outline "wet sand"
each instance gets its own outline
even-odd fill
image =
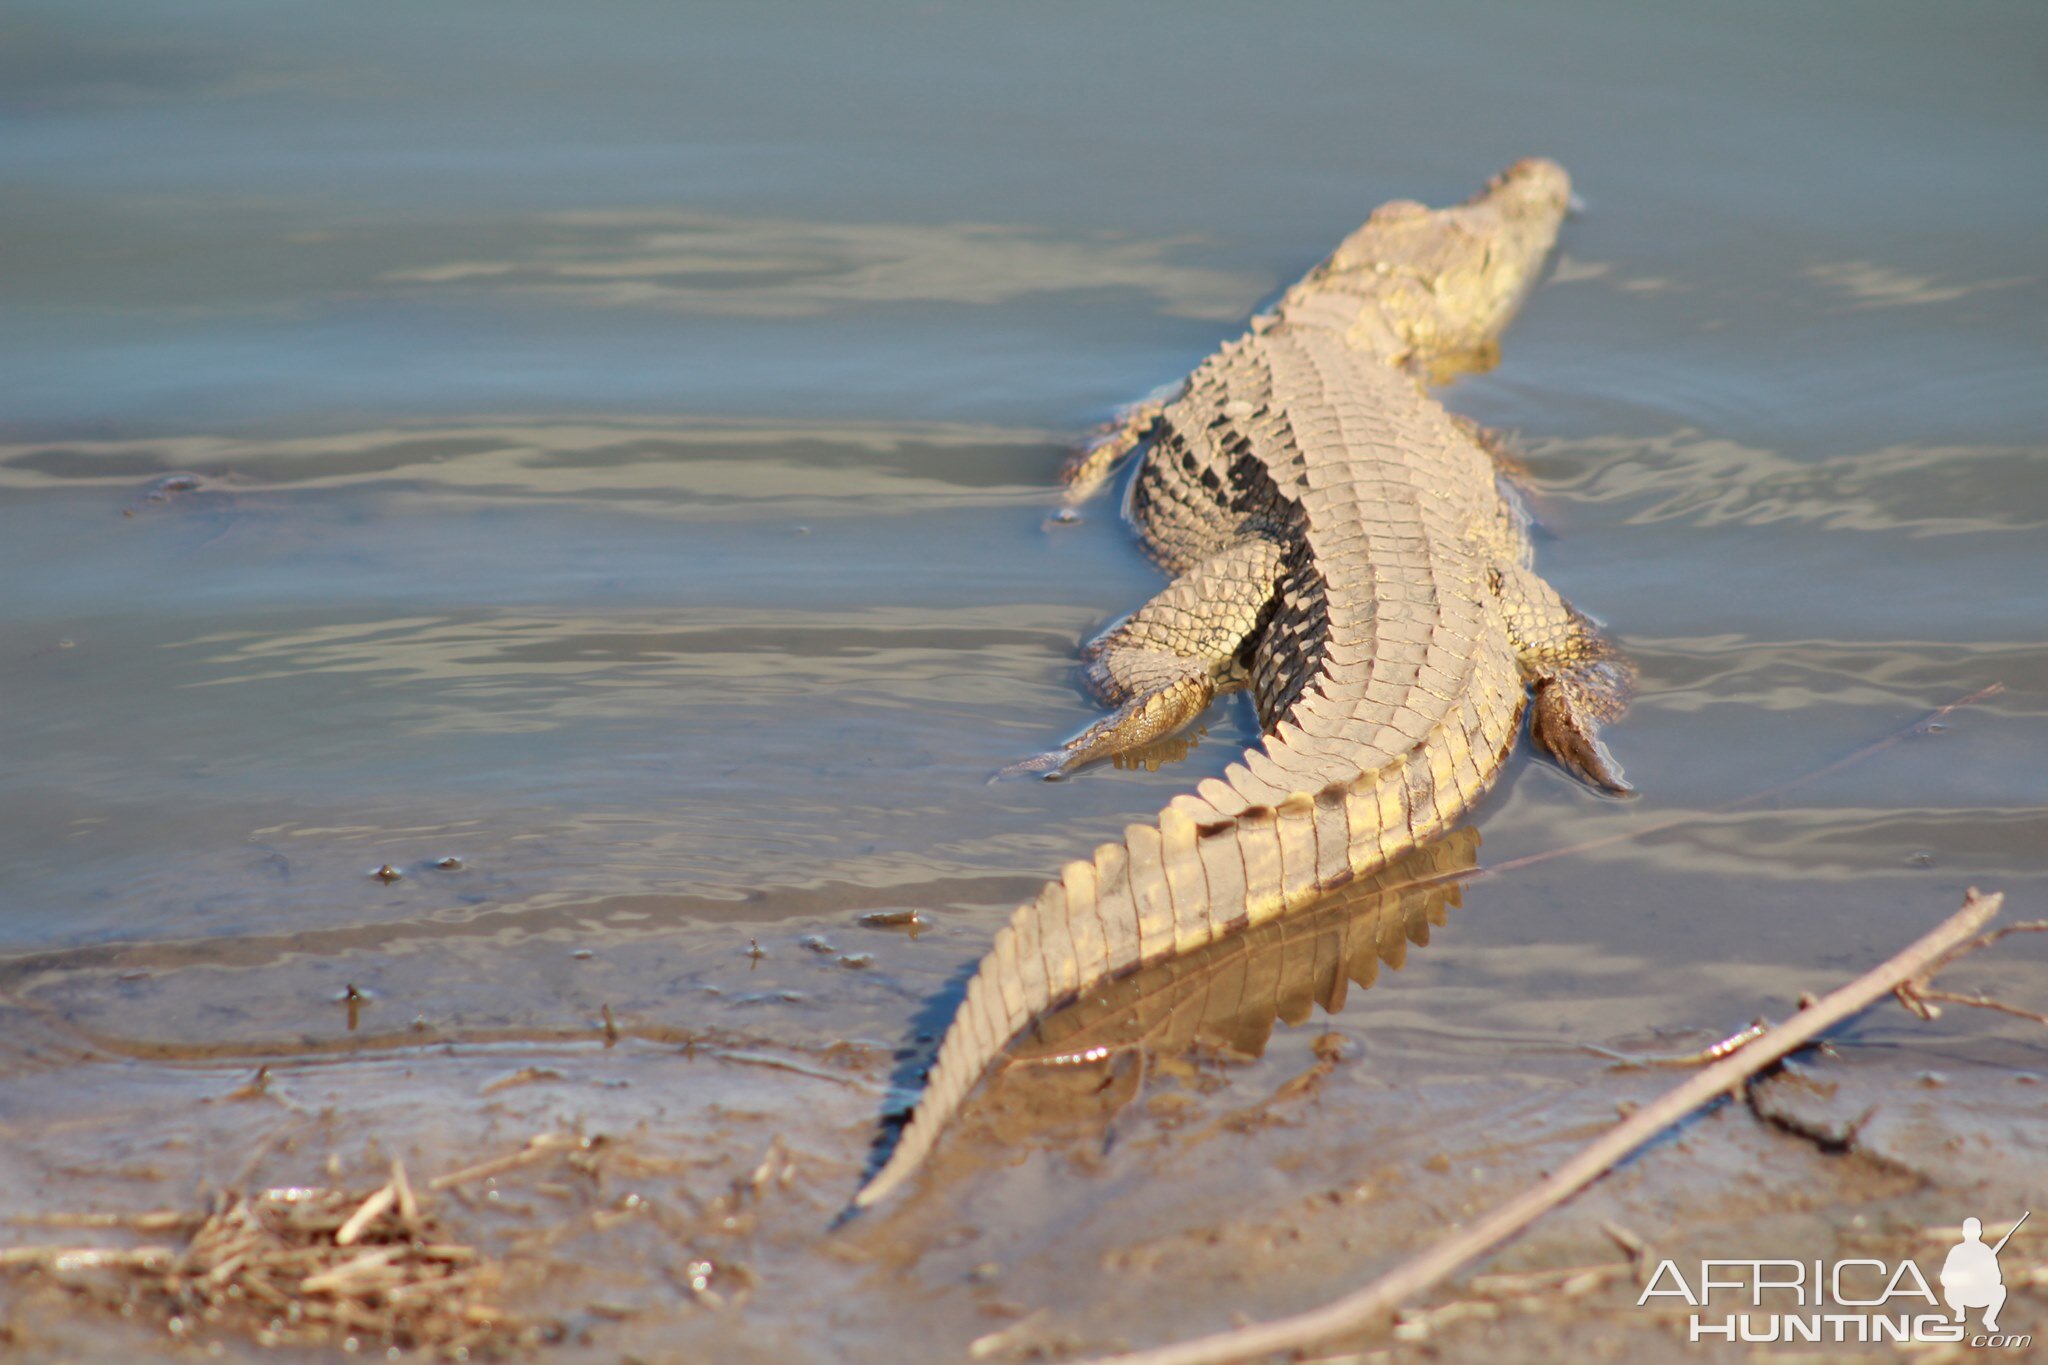
[[[1675,1084],[1672,1070],[1614,1065],[1584,1044],[1638,1057],[1682,1054],[1715,1041],[1710,1032],[1648,1022],[1627,1032],[1504,1041],[1477,1009],[1454,1027],[1403,1002],[1409,976],[1487,971],[1457,940],[1456,920],[1499,883],[1361,896],[1144,974],[1042,1023],[971,1105],[912,1194],[834,1230],[901,1062],[887,1049],[840,1035],[807,1046],[742,1032],[662,1028],[629,1011],[521,1029],[389,1022],[370,1001],[356,1033],[176,1048],[92,1037],[38,1008],[13,1010],[6,1177],[17,1215],[191,1208],[196,1190],[308,1186],[370,1190],[398,1158],[452,1239],[485,1253],[502,1303],[550,1353],[567,1359],[898,1360],[1058,1358],[1157,1342],[1313,1305],[1390,1266],[1534,1181],[1627,1110]],[[1734,1102],[1692,1120],[1357,1348],[1400,1358],[1693,1358],[1682,1312],[1636,1306],[1645,1275],[1607,1225],[1672,1256],[1915,1257],[1933,1266],[1944,1246],[1921,1230],[2027,1208],[2048,1161],[2040,1115],[2039,1026],[1960,1009],[1929,1025],[1888,1004]],[[23,1358],[69,1359],[188,1341],[215,1356],[259,1353],[255,1337],[191,1314],[168,1337],[161,1306],[90,1269],[13,1278],[5,1331]],[[730,977],[811,983],[849,969],[810,941],[775,936]],[[1959,965],[1943,983],[2018,995],[2038,971],[2001,954]],[[2036,1312],[2048,1266],[2033,1254],[2007,1258],[2012,1322]],[[97,1230],[15,1226],[10,1242],[88,1246],[164,1241]],[[1469,831],[1432,851],[1428,872],[1454,871],[1478,850]],[[117,992],[138,976],[111,963],[77,973]]]

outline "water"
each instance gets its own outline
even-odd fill
[[[1394,986],[1276,1037],[1264,1067],[1302,1060],[1318,1029],[1350,1037],[1390,1074],[1500,1078],[1573,1063],[1573,1045],[1737,1022],[1891,951],[1977,882],[2039,907],[2048,821],[2048,587],[2048,290],[2040,248],[2048,22],[2030,5],[1635,6],[954,7],[18,4],[0,29],[0,698],[0,954],[18,1135],[136,1088],[187,1110],[254,1064],[350,1053],[342,992],[369,991],[358,1033],[384,1040],[321,1082],[362,1087],[406,1063],[405,1029],[539,1048],[611,1010],[632,1029],[715,1029],[781,1048],[918,1049],[1004,914],[1051,869],[1224,765],[1254,733],[1243,706],[1220,708],[1185,761],[1047,786],[982,782],[1092,716],[1071,675],[1074,645],[1159,582],[1105,506],[1074,528],[1045,526],[1063,447],[1118,406],[1178,377],[1385,198],[1453,201],[1523,153],[1564,161],[1586,203],[1493,372],[1458,384],[1452,407],[1515,433],[1531,468],[1545,576],[1609,624],[1644,669],[1644,695],[1612,741],[1643,797],[1606,803],[1520,756],[1477,822],[1487,864],[1698,817],[1475,885]],[[821,1208],[853,1187],[888,1066],[814,1134]],[[1843,771],[1733,812],[1720,807],[1824,767],[1993,682],[2005,689]],[[856,927],[856,912],[912,907],[935,926],[916,938]],[[1026,1238],[1037,1205],[989,1195],[984,1218]],[[764,1070],[746,1102],[803,1106]],[[453,1103],[454,1080],[406,1072],[431,1103]],[[761,1274],[813,1274],[797,1243]]]

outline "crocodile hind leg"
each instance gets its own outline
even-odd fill
[[[1495,571],[1496,585],[1525,682],[1531,686],[1531,732],[1534,742],[1574,776],[1594,787],[1620,795],[1633,790],[1600,736],[1600,725],[1621,716],[1632,690],[1635,670],[1589,619],[1570,606],[1532,569],[1517,565]]]
[[[1244,685],[1243,659],[1272,605],[1284,555],[1279,544],[1254,535],[1237,542],[1196,565],[1126,619],[1082,649],[1090,690],[1117,710],[1059,748],[1003,769],[997,777],[1034,773],[1057,778],[1085,764],[1124,753],[1174,733],[1196,719],[1221,691]]]

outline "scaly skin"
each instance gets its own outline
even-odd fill
[[[1130,509],[1148,548],[1175,581],[1083,651],[1091,687],[1117,710],[1060,749],[1016,767],[1053,776],[1162,738],[1194,720],[1220,692],[1251,687],[1266,739],[1225,772],[1062,872],[997,935],[944,1039],[917,1112],[854,1205],[872,1206],[910,1176],[986,1066],[1035,1016],[1105,980],[1307,905],[1447,831],[1498,775],[1529,706],[1534,740],[1573,773],[1608,791],[1628,789],[1598,736],[1598,723],[1620,712],[1631,675],[1624,661],[1531,569],[1529,539],[1481,433],[1431,400],[1421,382],[1492,363],[1497,337],[1543,265],[1566,211],[1570,181],[1556,164],[1535,159],[1513,165],[1470,203],[1438,212],[1405,201],[1386,205],[1246,332],[1203,363],[1172,402],[1135,411],[1122,429],[1070,466],[1069,481],[1085,495],[1122,455],[1145,443]]]

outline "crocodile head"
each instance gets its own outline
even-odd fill
[[[1395,363],[1412,364],[1436,380],[1461,371],[1489,368],[1496,357],[1497,338],[1540,273],[1566,213],[1571,194],[1569,176],[1556,162],[1532,157],[1511,165],[1467,203],[1437,211],[1407,200],[1385,204],[1282,302],[1281,315],[1306,321],[1309,314],[1346,323],[1349,342]],[[1342,299],[1342,308],[1333,310],[1331,295]]]

